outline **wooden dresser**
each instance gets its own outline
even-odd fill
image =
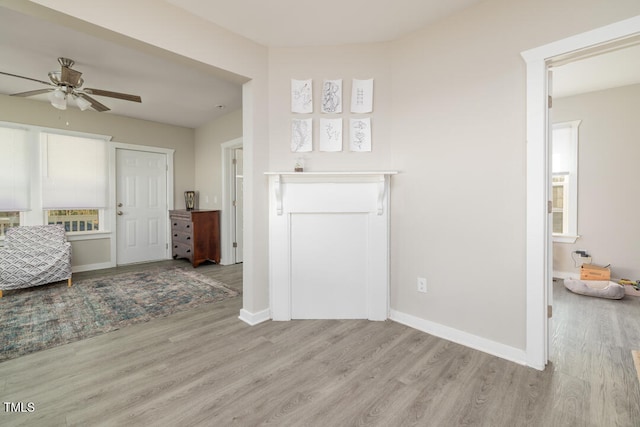
[[[219,210],[169,210],[171,224],[172,244],[172,255],[174,259],[181,258],[187,258],[195,268],[203,262],[207,260],[213,261],[219,264],[220,260],[220,237],[219,214]]]

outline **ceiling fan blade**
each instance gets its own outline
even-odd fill
[[[0,74],[24,79],[37,82],[40,83],[50,86],[55,86],[48,82],[41,80],[35,79],[28,77],[18,75],[0,71]]]
[[[50,88],[48,89],[43,89],[35,90],[24,92],[12,94],[10,96],[24,97],[33,96],[50,92],[54,90],[55,89]]]
[[[141,103],[141,98],[140,96],[122,93],[91,88],[85,88],[84,91],[92,95],[103,96],[115,98],[129,101]]]
[[[93,109],[99,112],[103,112],[111,110],[110,109],[104,105],[93,98],[84,93],[75,92],[77,93],[77,95],[90,102]]]

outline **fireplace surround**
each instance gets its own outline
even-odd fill
[[[390,177],[398,172],[392,171],[356,171],[352,172],[268,172],[269,178],[270,302],[271,319],[276,320],[307,319],[353,319],[386,320],[389,312],[389,205]]]

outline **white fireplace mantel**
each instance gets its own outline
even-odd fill
[[[342,183],[349,182],[353,183],[374,182],[378,183],[377,206],[378,215],[382,215],[383,211],[383,202],[387,186],[389,176],[397,174],[397,171],[347,171],[343,172],[327,171],[320,171],[318,172],[268,172],[265,174],[276,178],[273,181],[277,214],[282,216],[282,185],[284,182],[293,183]]]
[[[270,251],[270,294],[271,316],[273,320],[332,318],[361,318],[373,320],[385,320],[389,315],[389,200],[390,178],[397,171],[350,171],[346,172],[268,172],[270,205],[269,213]]]

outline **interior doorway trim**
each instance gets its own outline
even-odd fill
[[[221,265],[229,265],[235,263],[233,247],[233,232],[232,207],[233,187],[235,179],[234,170],[232,166],[233,152],[235,149],[243,147],[243,138],[240,137],[221,144],[222,156],[222,200],[221,223]]]
[[[527,183],[526,282],[526,363],[536,369],[543,370],[547,363],[548,339],[547,320],[548,282],[551,275],[548,257],[552,249],[550,239],[547,209],[548,193],[548,162],[549,142],[547,138],[547,69],[549,63],[553,58],[580,50],[602,45],[640,34],[640,15],[635,17],[541,46],[521,53],[526,62],[527,82],[526,100],[527,110]]]

